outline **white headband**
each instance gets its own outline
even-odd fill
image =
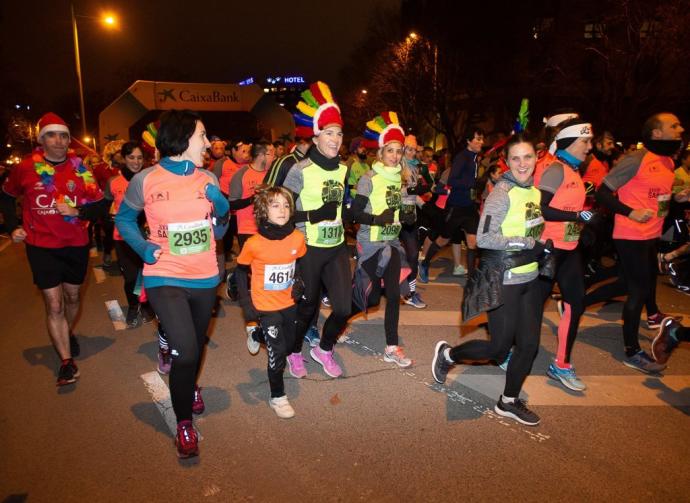
[[[552,116],[548,118],[545,117],[543,120],[544,124],[548,127],[555,127],[567,120],[574,118],[578,118],[580,116],[576,113],[565,113],[561,114],[557,114]]]
[[[554,154],[557,148],[557,141],[561,139],[570,138],[593,138],[591,123],[582,123],[569,126],[561,130],[556,136],[549,148],[549,153]]]

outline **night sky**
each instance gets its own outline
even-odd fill
[[[233,83],[250,76],[261,77],[271,75],[304,75],[307,81],[321,79],[338,88],[340,68],[347,63],[351,50],[364,36],[372,6],[378,4],[399,8],[400,0],[350,0],[346,1],[270,0],[242,2],[235,1],[129,0],[75,0],[76,14],[97,17],[101,11],[113,10],[120,20],[120,30],[111,32],[103,28],[97,20],[79,17],[78,22],[83,76],[89,121],[93,124],[99,111],[92,108],[111,102],[135,80],[178,80],[192,82]],[[0,59],[3,71],[2,105],[6,106],[14,101],[31,103],[35,109],[53,108],[52,104],[73,105],[72,109],[78,112],[78,97],[70,19],[69,2],[64,0],[3,0],[0,4],[1,26]]]

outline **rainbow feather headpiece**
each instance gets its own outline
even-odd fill
[[[378,116],[367,122],[364,134],[365,139],[364,143],[367,148],[381,148],[392,141],[396,141],[402,144],[405,142],[405,136],[403,128],[400,125],[397,114],[391,111],[382,113]]]
[[[309,138],[313,136],[318,136],[324,128],[330,125],[336,124],[343,128],[343,122],[338,105],[334,102],[333,97],[329,88],[325,83],[319,81],[311,84],[308,89],[301,93],[302,100],[297,105],[298,111],[293,115],[296,125],[296,137]]]

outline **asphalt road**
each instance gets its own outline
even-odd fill
[[[450,276],[446,253],[431,268],[438,281],[419,287],[429,306],[425,311],[402,306],[400,334],[408,355],[416,360],[413,368],[402,370],[383,361],[382,309],[354,322],[346,340],[335,349],[346,377],[331,380],[310,360],[306,380],[286,379],[287,394],[298,415],[292,420],[279,420],[269,408],[265,350],[253,357],[247,351],[240,309],[227,301],[214,321],[201,380],[207,411],[195,421],[203,437],[200,457],[179,461],[175,454],[172,435],[154,399],[165,393],[167,378],[155,374],[157,345],[152,324],[133,330],[114,330],[103,303],[114,298],[125,304],[121,277],[108,277],[99,284],[90,270],[77,331],[83,352],[77,360],[82,376],[76,385],[55,387],[58,359],[48,340],[39,292],[33,287],[22,245],[7,245],[0,239],[0,351],[3,356],[2,405],[0,409],[0,501],[305,501],[540,501],[551,499],[582,501],[688,501],[690,497],[690,351],[687,345],[676,350],[663,377],[648,377],[624,366],[618,302],[587,311],[574,352],[574,362],[589,390],[580,394],[566,391],[543,374],[556,348],[554,304],[549,302],[542,331],[542,347],[524,389],[532,407],[543,417],[540,427],[526,428],[491,412],[503,385],[503,373],[494,365],[456,367],[445,386],[435,385],[429,371],[434,345],[441,338],[455,344],[463,338],[486,336],[478,326],[458,328],[459,280]],[[658,291],[661,309],[690,316],[690,298],[669,288],[662,277]],[[641,328],[645,349],[655,332]]]

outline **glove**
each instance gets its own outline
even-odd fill
[[[213,204],[215,212],[218,216],[222,216],[226,214],[229,210],[229,203],[218,187],[219,186],[209,183],[205,187],[205,195],[208,200]]]
[[[591,211],[585,210],[577,213],[577,217],[578,221],[586,223],[593,219],[596,214]]]
[[[410,212],[401,213],[400,217],[401,223],[405,224],[406,225],[411,225],[415,223],[416,219],[416,215],[414,211],[410,211]]]
[[[395,210],[388,208],[378,215],[375,215],[373,219],[373,224],[381,226],[393,223],[394,220]]]
[[[154,252],[160,249],[160,245],[151,242],[147,242],[146,247],[144,251],[144,255],[143,260],[148,264],[154,264],[159,260],[154,256]]]
[[[532,249],[533,252],[535,257],[538,257],[542,255],[546,249],[544,244],[537,240],[535,240],[534,246]]]
[[[303,280],[299,276],[295,276],[293,282],[291,294],[292,298],[296,303],[300,301],[304,293],[305,288]]]
[[[308,218],[310,223],[314,224],[322,221],[329,220],[334,220],[337,215],[337,210],[339,203],[333,201],[326,203],[316,210],[312,210],[308,211]]]

